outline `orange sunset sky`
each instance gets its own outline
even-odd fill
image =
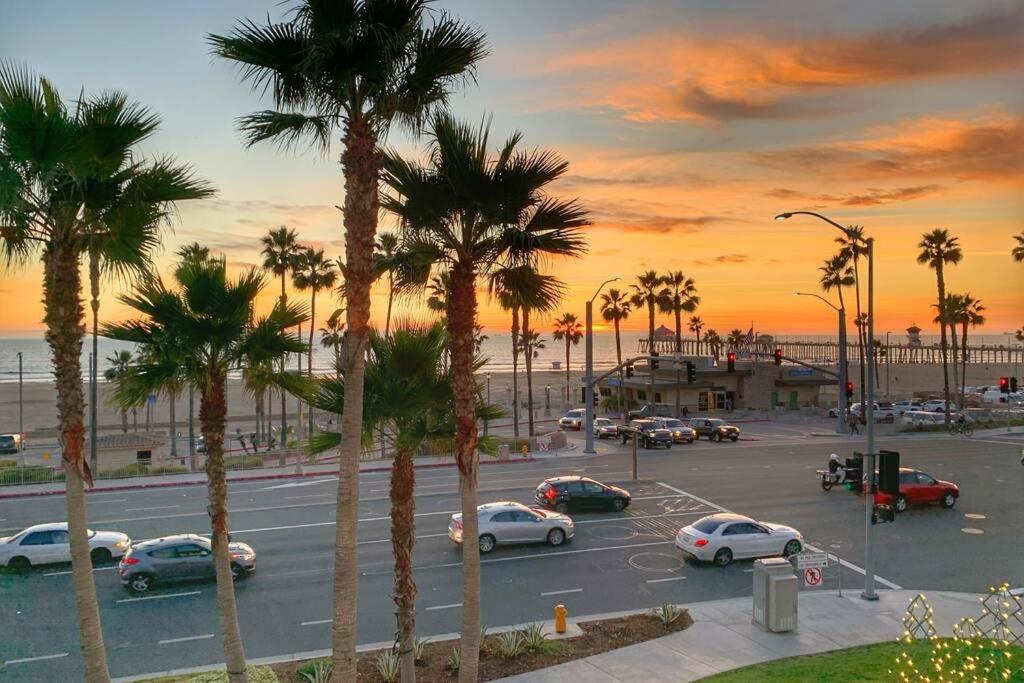
[[[950,0],[600,2],[560,0],[466,1],[436,5],[485,30],[493,47],[476,79],[452,97],[452,109],[473,121],[493,114],[492,140],[522,129],[527,144],[557,149],[572,165],[554,193],[579,197],[592,213],[588,254],[580,260],[552,262],[549,269],[569,284],[563,309],[579,313],[599,282],[618,275],[627,283],[641,270],[682,270],[698,281],[701,318],[722,333],[736,327],[780,334],[833,332],[835,315],[817,301],[791,296],[796,289],[817,292],[818,266],[834,252],[834,230],[808,217],[772,222],[778,212],[802,209],[823,212],[839,222],[861,224],[876,238],[877,330],[904,330],[912,321],[930,329],[936,290],[933,272],[915,262],[919,235],[936,227],[948,228],[961,239],[965,258],[947,274],[948,289],[982,298],[989,322],[981,333],[998,334],[1024,326],[1024,265],[1011,261],[1012,235],[1024,231],[1024,3]],[[285,153],[270,145],[245,150],[234,126],[236,116],[271,105],[241,84],[232,66],[213,60],[204,41],[208,32],[227,32],[239,18],[281,17],[289,8],[274,0],[185,3],[112,1],[68,3],[49,1],[0,6],[0,58],[23,63],[54,81],[66,97],[107,88],[119,88],[161,114],[164,126],[144,147],[147,154],[172,154],[219,187],[216,199],[182,205],[157,263],[164,271],[176,247],[193,239],[225,254],[234,268],[259,263],[259,238],[269,228],[288,224],[305,241],[340,256],[342,186],[337,143],[326,158],[305,150]],[[40,268],[33,266],[2,273],[0,336],[41,335]],[[101,315],[110,320],[126,314],[114,297],[126,286],[112,281],[105,286]],[[489,329],[507,329],[507,317],[483,296],[480,321]],[[408,154],[421,154],[424,143],[397,129],[389,143]],[[399,314],[417,315],[418,301],[399,303]],[[376,319],[384,317],[384,289],[374,299]],[[318,327],[335,306],[318,302]],[[626,327],[645,329],[646,317],[638,314]],[[382,217],[381,229],[395,227],[391,217]]]

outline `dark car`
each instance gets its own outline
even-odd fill
[[[631,498],[629,492],[621,488],[603,484],[592,479],[576,475],[548,478],[536,488],[535,499],[540,505],[562,513],[570,511],[595,510],[606,510],[621,511],[629,505]]]
[[[204,537],[192,534],[181,534],[137,543],[123,556],[118,566],[122,584],[137,593],[147,592],[157,583],[162,584],[215,578],[214,560],[210,541]],[[238,580],[245,578],[254,572],[256,567],[256,555],[252,547],[245,543],[229,542],[228,547],[231,558],[230,569],[233,579]]]
[[[740,434],[739,428],[728,424],[723,420],[715,418],[692,418],[690,421],[690,426],[695,432],[695,439],[706,438],[711,441],[723,441],[728,439],[734,442],[738,441]]]
[[[634,434],[637,436],[638,442],[643,448],[655,448],[659,446],[670,448],[673,442],[672,432],[653,420],[643,419],[635,419],[630,422],[628,427],[619,431],[623,444],[629,443],[632,439]]]
[[[652,417],[651,404],[646,404],[638,409],[628,411],[627,416],[629,420],[638,419],[646,419]],[[653,416],[658,417],[673,417],[675,413],[673,406],[663,403],[654,404]]]

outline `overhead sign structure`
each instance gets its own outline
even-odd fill
[[[803,576],[804,584],[809,587],[816,587],[821,585],[822,579],[822,572],[821,568],[808,568],[803,571]]]
[[[797,569],[800,570],[815,568],[823,568],[828,566],[828,553],[802,553],[796,556],[797,560]]]

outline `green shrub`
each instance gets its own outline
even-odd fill
[[[460,649],[457,647],[453,647],[450,653],[446,659],[446,668],[450,671],[454,673],[459,671],[461,663],[461,658]]]
[[[422,663],[426,645],[429,643],[429,638],[421,637],[416,637],[413,645],[414,661]]]
[[[279,680],[271,667],[261,666],[246,666],[246,675],[249,683],[278,683]],[[189,683],[227,683],[228,677],[226,671],[213,671],[194,675],[188,678]]]
[[[399,657],[393,650],[385,650],[380,653],[376,660],[376,667],[379,674],[384,683],[393,683],[398,680],[400,669]]]
[[[298,669],[299,673],[311,683],[329,683],[331,677],[333,665],[330,659],[325,658],[308,662]]]
[[[17,460],[0,460],[0,468],[13,467],[17,466]]]
[[[64,472],[44,466],[29,466],[23,467],[6,468],[0,469],[0,486],[7,485],[16,485],[24,483],[35,483],[64,481]]]
[[[331,660],[328,656],[323,658],[315,659],[306,661],[297,668],[297,673],[311,680],[314,680],[310,677],[314,675],[318,667],[326,666],[329,670],[332,665]]]
[[[652,613],[660,619],[664,625],[668,625],[675,621],[681,614],[680,610],[674,605],[670,603],[664,603],[663,605],[652,610]]]
[[[224,458],[225,469],[231,470],[240,469],[251,469],[264,467],[264,456],[257,454],[247,454],[240,456],[229,456]]]
[[[534,622],[527,625],[521,632],[522,637],[526,648],[532,651],[536,651],[542,648],[547,638],[543,631],[543,625],[538,622]]]
[[[524,639],[519,631],[508,631],[497,636],[497,653],[502,659],[511,660],[516,658],[525,652],[526,648]]]

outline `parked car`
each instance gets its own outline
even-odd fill
[[[948,406],[944,400],[940,399],[932,399],[923,402],[921,408],[923,411],[943,413],[942,412],[955,410],[955,406]]]
[[[21,434],[0,434],[0,455],[16,454],[20,451],[22,443]]]
[[[33,566],[66,562],[70,562],[71,558],[67,523],[48,523],[31,526],[13,536],[0,539],[0,566],[5,566],[17,571],[24,571]],[[126,534],[114,531],[99,531],[87,530],[92,563],[99,564],[121,556],[128,550],[132,540]]]
[[[620,426],[608,418],[595,418],[593,422],[593,435],[599,439],[603,439],[607,437],[616,438],[619,434]]]
[[[786,557],[799,553],[803,549],[801,533],[792,527],[771,523],[759,522],[747,517],[730,513],[719,513],[701,518],[692,524],[679,530],[674,545],[685,553],[700,561],[710,561],[720,566],[727,566],[735,559],[780,556]]]
[[[716,418],[692,418],[690,421],[690,426],[695,432],[695,440],[704,437],[711,441],[721,441],[728,439],[734,442],[738,441],[740,434],[740,429],[734,426],[728,425],[724,420]]]
[[[629,492],[621,488],[604,484],[589,478],[577,475],[548,478],[536,488],[535,499],[538,504],[564,514],[570,511],[585,510],[606,510],[621,511],[629,505],[631,498]]]
[[[629,420],[638,419],[647,419],[651,417],[652,413],[650,404],[646,404],[638,409],[628,411],[627,415]],[[654,407],[653,415],[657,417],[672,417],[675,415],[674,406],[663,403],[656,403]]]
[[[930,411],[918,410],[904,412],[901,418],[902,424],[929,426],[927,425],[939,425],[944,424],[944,417],[943,413]]]
[[[560,429],[576,430],[577,431],[581,430],[585,421],[585,409],[582,408],[569,410],[563,417],[559,419],[559,425]]]
[[[652,419],[635,419],[630,421],[629,426],[625,429],[620,430],[621,439],[623,444],[629,443],[635,434],[641,447],[648,449],[663,446],[670,448],[674,440],[670,431],[662,427]]]
[[[216,578],[211,542],[207,538],[193,534],[179,534],[136,543],[123,557],[118,566],[121,583],[135,593],[146,593],[156,584],[162,584],[196,580],[208,580]],[[231,556],[231,573],[234,580],[240,580],[252,574],[256,568],[256,554],[252,547],[245,543],[231,542],[227,545]]]
[[[920,401],[909,399],[904,400],[896,401],[893,406],[898,416],[902,416],[909,411],[921,411],[922,405]]]
[[[669,430],[671,432],[674,443],[692,443],[696,437],[696,432],[681,420],[676,418],[669,418],[657,417],[652,419],[662,427]]]
[[[564,514],[542,508],[530,508],[520,503],[507,501],[478,505],[479,547],[481,553],[489,553],[497,544],[522,543],[539,543],[546,542],[553,546],[559,546],[574,537],[574,524],[571,518]],[[447,536],[455,543],[460,545],[463,540],[463,526],[461,513],[452,514]]]
[[[889,424],[896,421],[897,413],[892,403],[874,402],[873,418],[876,423],[884,422]],[[859,402],[855,402],[850,408],[851,413],[858,416],[862,421],[865,419],[864,412],[865,406]]]
[[[899,468],[899,492],[894,501],[892,495],[880,492],[875,493],[875,503],[892,505],[896,512],[904,512],[911,504],[938,503],[944,508],[953,508],[959,496],[959,488],[955,483],[937,479],[921,471],[908,468]]]

